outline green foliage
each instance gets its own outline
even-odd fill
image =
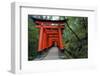
[[[86,17],[67,17],[65,29],[63,35],[63,39],[65,51],[69,53],[73,58],[87,58],[88,56],[88,35],[87,37],[88,33],[88,29],[87,31],[88,25],[87,21],[88,22],[87,20],[89,19]],[[71,29],[69,29],[70,26]],[[77,34],[78,38],[76,36]]]
[[[37,54],[38,42],[39,34],[38,31],[40,31],[36,28],[34,27],[36,26],[33,22],[31,18],[29,16],[28,21],[28,60],[32,60],[37,57],[38,53]]]

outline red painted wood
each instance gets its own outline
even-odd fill
[[[59,40],[60,46],[59,44],[60,49],[63,49],[62,37],[61,29],[59,27]]]
[[[43,33],[43,49],[47,48],[47,35],[45,31]]]
[[[64,21],[58,21],[60,22],[56,21],[35,21],[36,24],[43,25],[50,25],[55,24],[64,25]]]
[[[43,37],[43,27],[41,27],[40,30],[39,41],[38,47],[38,51],[42,51],[42,47],[43,39],[42,41]]]
[[[35,27],[39,28],[43,27],[44,28],[56,28],[56,29],[60,28],[64,28],[63,24],[62,26],[51,26],[53,25],[47,26],[43,25],[39,25]]]
[[[64,26],[59,24],[63,24],[63,22],[54,22],[56,23],[60,25],[61,26],[54,26],[50,25],[53,23],[51,22],[47,22],[37,21],[36,23],[40,24],[35,27],[40,29],[39,39],[38,50],[39,52],[44,50],[45,48],[49,48],[50,47],[54,44],[55,44],[61,49],[65,48],[63,46],[62,40],[62,37]],[[47,25],[48,23],[48,27]]]

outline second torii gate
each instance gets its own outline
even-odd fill
[[[64,22],[66,21],[58,21],[44,20],[37,20],[39,19],[35,20],[36,25],[37,24],[36,28],[39,28],[39,37],[38,48],[38,52],[40,52],[47,48],[52,47],[50,46],[55,45],[60,49],[64,49],[62,41],[62,37],[64,26]],[[52,25],[53,24],[55,25]]]

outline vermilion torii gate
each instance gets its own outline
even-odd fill
[[[62,41],[62,37],[64,26],[65,21],[63,20],[58,20],[54,21],[50,20],[44,20],[36,19],[35,22],[37,24],[36,28],[39,28],[39,39],[38,48],[38,52],[42,52],[43,50],[48,48],[54,45],[55,45],[60,49],[64,49]]]

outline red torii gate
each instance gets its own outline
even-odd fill
[[[58,45],[56,46],[60,49],[64,49],[62,41],[62,37],[64,26],[65,21],[59,21],[61,20],[56,21],[46,20],[37,20],[39,19],[35,20],[36,25],[37,24],[36,28],[39,28],[39,39],[38,48],[38,52],[40,52],[47,48],[51,47],[53,45]],[[52,25],[53,24],[55,25]]]

